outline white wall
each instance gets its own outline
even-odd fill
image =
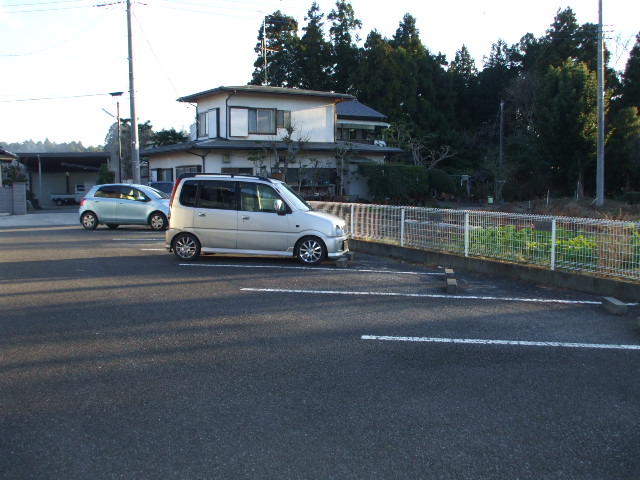
[[[265,108],[291,111],[292,123],[296,130],[293,135],[295,139],[301,136],[311,142],[335,142],[335,106],[333,101],[325,98],[284,95],[248,95],[241,92],[234,94],[225,92],[199,101],[197,111],[201,113],[214,108],[220,108],[220,136],[227,139],[227,107]],[[267,141],[282,137],[286,133],[285,129],[278,129],[277,135],[263,135],[249,134],[242,139]]]

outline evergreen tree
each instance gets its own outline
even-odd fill
[[[357,32],[354,36],[352,33],[360,29],[363,23],[355,17],[354,11],[351,5],[343,0],[336,1],[336,8],[331,11],[327,17],[331,24],[329,31],[333,50],[333,80],[332,85],[334,91],[345,93],[354,91],[352,79],[352,73],[356,70],[358,63],[358,50],[357,43],[359,39]]]
[[[588,165],[594,165],[597,139],[597,99],[597,82],[595,73],[589,71],[587,65],[569,59],[560,67],[550,67],[539,92],[539,101],[536,106],[536,128],[542,150],[549,160],[552,172],[555,178],[555,186],[564,194],[570,195],[577,190],[581,194],[586,182],[585,174]]]
[[[300,78],[297,85],[301,88],[324,91],[331,89],[331,76],[333,71],[331,51],[331,45],[325,40],[323,30],[323,21],[324,15],[320,10],[316,2],[314,1],[305,18],[307,24],[303,29],[304,33],[299,42],[298,59]]]
[[[623,106],[631,107],[633,106],[640,110],[640,32],[636,37],[636,41],[630,53],[622,79],[621,93],[622,95],[621,102]]]
[[[294,18],[283,14],[280,9],[265,18],[265,26],[259,27],[258,42],[254,50],[259,55],[254,64],[254,70],[250,85],[263,85],[293,87],[299,85],[300,73],[300,68],[297,62],[297,52],[299,48],[299,39],[297,35],[298,23]],[[265,71],[265,46],[266,48],[267,63]],[[264,34],[266,29],[266,39]]]

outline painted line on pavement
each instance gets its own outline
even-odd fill
[[[425,337],[380,336],[371,335],[362,335],[361,340],[369,340],[386,341],[436,343],[463,344],[486,345],[528,346],[541,347],[583,348],[592,349],[636,350],[640,350],[640,345],[610,344],[594,344],[566,342],[548,342],[526,341],[500,340],[474,339],[447,338]]]
[[[441,294],[400,293],[386,292],[369,292],[347,291],[321,290],[278,289],[268,288],[241,288],[241,291],[285,293],[322,294],[359,296],[376,296],[399,297],[430,298],[439,298],[452,300],[457,299],[485,300],[496,301],[509,301],[522,302],[545,303],[575,304],[602,305],[601,301],[575,300],[553,299],[527,298],[506,297],[461,295]]]
[[[149,242],[154,241],[152,242],[159,241],[164,241],[164,238],[148,238],[144,239],[140,238],[112,238],[112,241],[133,242]]]
[[[182,263],[179,266],[199,267],[222,268],[247,268],[280,269],[314,270],[321,271],[326,271],[346,273],[350,272],[369,273],[396,274],[421,276],[422,275],[444,275],[444,272],[421,272],[399,271],[364,269],[344,269],[324,267],[291,266],[279,266],[257,265],[244,265],[240,264],[234,265],[226,265]]]

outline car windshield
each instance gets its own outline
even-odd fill
[[[313,210],[311,206],[296,192],[288,185],[285,183],[277,183],[276,185],[283,188],[279,191],[297,210],[302,211],[306,211]]]
[[[171,198],[165,193],[152,187],[148,187],[147,192],[148,190],[148,194],[153,198],[167,199]]]

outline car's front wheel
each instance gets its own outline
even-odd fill
[[[99,223],[97,216],[92,212],[84,212],[81,217],[81,223],[84,228],[88,230],[92,230],[96,229]]]
[[[180,233],[174,238],[173,245],[173,250],[176,257],[181,260],[186,261],[192,261],[198,258],[201,251],[201,247],[200,243],[196,237],[187,233]]]
[[[321,262],[326,257],[326,248],[323,242],[314,237],[303,237],[297,244],[295,250],[295,254],[301,264],[308,265],[315,265]]]
[[[153,230],[157,231],[161,231],[166,229],[168,225],[168,222],[166,217],[163,213],[159,212],[153,212],[149,218],[149,224]]]

